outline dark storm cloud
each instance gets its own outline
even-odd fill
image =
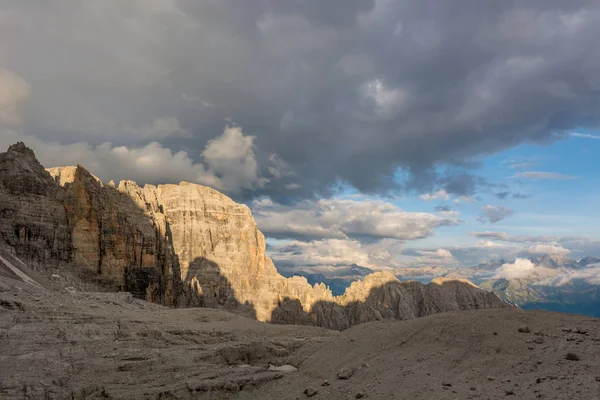
[[[223,134],[226,119],[239,124],[252,141],[259,172],[264,179],[237,191],[247,197],[266,194],[287,203],[318,194],[330,195],[332,183],[344,181],[367,193],[409,188],[425,192],[443,189],[452,194],[472,195],[485,183],[473,169],[472,159],[524,143],[545,143],[576,127],[584,129],[600,122],[600,50],[595,42],[600,33],[600,4],[596,1],[547,1],[514,2],[489,0],[433,1],[333,1],[267,0],[257,1],[127,0],[39,1],[4,2],[0,7],[0,66],[22,77],[31,88],[22,113],[23,132],[44,141],[63,144],[86,143],[93,147],[107,141],[135,150],[154,140],[175,153],[185,150],[192,166],[201,161],[208,140]],[[274,162],[273,153],[289,173],[281,174]],[[440,166],[451,167],[452,174],[440,174]],[[399,184],[393,176],[403,176]]]

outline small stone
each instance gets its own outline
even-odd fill
[[[362,392],[358,392],[355,396],[356,399],[359,399],[365,397],[365,394]]]
[[[565,359],[573,361],[579,361],[580,359],[578,355],[574,353],[567,353],[565,357]]]
[[[318,392],[316,389],[309,387],[305,389],[304,393],[307,397],[311,397],[315,396]]]
[[[514,391],[512,390],[506,390],[505,393],[505,395],[510,396],[514,395]]]
[[[278,366],[270,365],[268,369],[268,371],[270,371],[286,373],[296,372],[297,370],[297,368],[291,365],[286,365]]]
[[[329,386],[330,384],[329,380],[325,380],[321,385],[322,386]]]
[[[488,376],[487,379],[489,381],[494,381],[495,379],[496,378],[492,376]]]
[[[452,384],[447,382],[444,382],[443,381],[442,386],[448,387],[452,387]]]
[[[470,387],[471,392],[472,391],[476,391],[477,390],[476,387]]]
[[[596,376],[595,380],[598,382],[600,382],[600,376]]]
[[[544,341],[543,337],[539,336],[538,336],[533,339],[533,343],[539,344],[543,344],[544,342]]]
[[[528,326],[518,327],[518,332],[525,333],[530,333],[531,331],[529,327]]]
[[[493,332],[493,335],[496,336],[499,334],[497,332]]]
[[[537,385],[538,384],[542,382],[542,379],[541,378],[537,378],[536,381]]]
[[[337,378],[340,379],[349,379],[353,374],[352,368],[344,367],[337,373]]]

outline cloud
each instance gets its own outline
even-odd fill
[[[189,138],[191,137],[191,133],[187,130],[183,129],[177,119],[170,117],[163,117],[161,118],[154,118],[150,124],[147,124],[139,128],[134,128],[127,126],[124,129],[125,132],[130,133],[143,140],[152,140],[172,138],[176,137]]]
[[[526,171],[524,172],[517,173],[511,177],[514,178],[524,179],[547,180],[570,180],[577,179],[578,177],[561,174],[558,173],[548,172]]]
[[[455,205],[456,204],[467,203],[474,203],[480,201],[476,198],[471,196],[460,196],[454,200]]]
[[[483,232],[470,232],[469,235],[479,238],[490,239],[497,239],[502,240],[507,238],[508,236],[506,233],[502,232],[494,232],[487,231]]]
[[[487,205],[481,208],[481,214],[477,218],[477,220],[483,223],[495,223],[500,221],[504,219],[509,216],[513,215],[513,211],[507,207],[501,206],[497,206]]]
[[[30,90],[29,86],[23,78],[8,70],[0,68],[0,124],[16,125],[21,122],[21,117],[20,108],[28,97]]]
[[[514,193],[510,196],[514,199],[527,199],[532,197],[531,195],[523,193],[517,192],[518,193]]]
[[[195,162],[186,151],[175,152],[154,141],[141,147],[115,146],[108,142],[95,146],[84,143],[76,143],[65,145],[54,142],[46,142],[30,136],[24,136],[13,131],[5,132],[0,138],[0,146],[6,148],[14,142],[21,140],[33,149],[43,165],[47,167],[82,164],[104,181],[128,179],[139,182],[160,183],[177,183],[182,180],[209,186],[228,193],[237,193],[243,190],[251,190],[264,184],[265,178],[260,176],[254,156],[253,137],[244,135],[240,126],[228,125],[222,135],[208,142],[203,153],[203,162]]]
[[[571,252],[570,250],[563,247],[564,246],[549,244],[536,244],[526,248],[522,250],[522,253],[527,254],[534,255],[557,254],[567,254]]]
[[[418,197],[422,200],[426,201],[430,201],[438,199],[444,200],[448,200],[450,199],[450,195],[444,190],[439,190],[439,191],[432,193],[427,193],[420,196]]]
[[[600,255],[600,239],[582,236],[543,236],[521,235],[510,235],[504,232],[470,232],[470,235],[475,237],[492,239],[503,242],[518,244],[523,248],[528,246],[532,249],[537,245],[541,245],[550,246],[546,250],[554,248],[558,254],[565,251],[561,249],[567,249],[573,257],[584,257],[590,255]]]
[[[553,276],[543,279],[536,283],[539,285],[559,287],[570,283],[574,281],[581,280],[585,281],[589,284],[594,285],[600,285],[600,267],[596,266],[594,266],[581,270],[564,270]]]
[[[600,267],[593,265],[587,268],[574,270],[575,269],[564,268],[556,269],[544,267],[533,263],[527,259],[517,258],[514,263],[508,263],[504,264],[496,270],[492,279],[522,279],[532,281],[535,285],[542,286],[551,286],[556,287],[565,285],[577,280],[586,282],[592,285],[600,285]]]
[[[433,266],[438,266],[453,267],[461,265],[459,262],[448,249],[441,248],[434,250],[417,250],[413,252],[405,252],[406,255],[414,254],[415,256],[413,262],[417,265],[424,267]]]
[[[514,162],[509,165],[510,170],[511,169],[526,169],[539,165],[538,163],[534,162]]]
[[[401,254],[401,242],[397,240],[391,240],[387,239],[376,243],[365,244],[353,239],[323,239],[325,240],[301,241],[292,241],[270,246],[268,253],[273,260],[278,269],[284,269],[288,272],[301,271],[315,273],[322,272],[323,268],[345,267],[354,264],[374,269],[387,269],[397,265],[396,258]]]
[[[313,201],[304,201],[293,206],[282,205],[263,198],[252,203],[251,207],[259,228],[268,237],[307,240],[333,238],[345,239],[352,238],[370,241],[384,239],[412,240],[419,239],[433,235],[433,230],[438,227],[458,224],[460,222],[454,213],[446,216],[437,216],[432,214],[417,212],[407,212],[392,204],[380,200],[324,199]]]
[[[570,131],[569,136],[579,138],[583,138],[599,140],[600,138],[600,136],[584,133],[571,132]]]
[[[19,1],[1,6],[0,63],[25,80],[30,88],[22,131],[46,143],[80,144],[94,148],[109,140],[117,147],[140,148],[155,140],[174,155],[185,149],[192,164],[202,163],[205,145],[230,117],[254,135],[255,157],[259,170],[267,171],[271,153],[286,161],[297,176],[293,179],[273,179],[244,194],[248,197],[268,196],[280,201],[292,201],[332,195],[331,186],[342,181],[367,194],[408,189],[430,193],[442,188],[450,194],[472,196],[481,182],[476,179],[451,181],[442,171],[451,166],[453,176],[473,176],[473,157],[496,153],[523,143],[543,143],[560,139],[552,133],[597,127],[600,111],[590,99],[596,96],[599,85],[600,51],[593,41],[599,31],[600,5],[596,1],[559,2],[481,2],[462,0],[440,6],[436,1],[279,1],[244,2],[225,0],[215,2],[163,0],[108,0],[83,2],[80,7],[67,7],[63,2]],[[177,129],[153,129],[155,118],[174,118],[188,135]],[[0,94],[1,119],[16,121],[13,105],[6,109],[5,91]],[[11,91],[10,104],[19,96]],[[43,159],[44,147],[37,152]]]
[[[541,267],[536,267],[531,261],[527,259],[517,258],[514,263],[505,263],[495,271],[495,275],[491,279],[529,279],[536,275],[538,275],[541,270],[547,270]]]

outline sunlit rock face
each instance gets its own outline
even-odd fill
[[[261,321],[315,325],[336,329],[344,329],[359,323],[389,318],[408,319],[445,311],[509,306],[494,295],[465,282],[434,282],[426,286],[416,282],[401,282],[389,272],[378,272],[352,284],[343,296],[335,297],[324,284],[310,285],[304,277],[285,278],[278,273],[270,258],[266,256],[265,238],[258,229],[249,208],[210,188],[184,181],[178,185],[140,186],[131,181],[105,184],[81,166],[44,169],[35,158],[33,152],[21,143],[0,154],[0,244],[7,245],[17,255],[35,264],[38,269],[45,271],[50,267],[74,271],[82,282],[91,282],[94,290],[125,290],[140,298],[167,305],[189,307],[200,306],[224,308],[249,315]]]
[[[81,166],[53,168],[48,170],[58,183],[64,187],[64,196],[63,203],[69,224],[73,251],[72,262],[78,269],[86,272],[90,276],[95,276],[108,285],[113,284],[120,290],[128,290],[148,300],[176,306],[178,299],[178,289],[180,279],[178,261],[173,251],[165,217],[161,212],[153,192],[141,189],[134,182],[122,181],[118,188],[104,184]]]

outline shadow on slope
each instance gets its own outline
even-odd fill
[[[226,277],[221,274],[219,265],[212,261],[203,257],[198,257],[191,262],[188,268],[182,287],[182,299],[181,303],[189,307],[206,307],[230,310],[250,318],[256,319],[256,312],[252,304],[247,302],[243,304],[237,301],[234,289]]]

